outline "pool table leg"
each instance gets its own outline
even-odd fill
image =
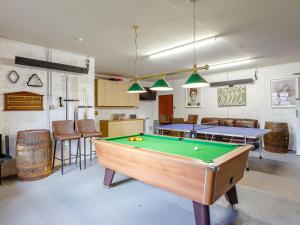
[[[111,186],[112,182],[115,172],[115,171],[108,168],[105,169],[104,181],[103,183],[106,188],[109,188]]]
[[[234,185],[225,195],[226,200],[233,206],[233,205],[238,204],[238,199],[237,195],[236,186]]]
[[[210,225],[210,214],[209,205],[204,205],[194,201],[193,202],[194,213],[196,225]]]

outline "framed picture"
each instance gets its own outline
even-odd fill
[[[295,78],[289,78],[283,79],[271,80],[270,88],[271,94],[271,102],[272,108],[277,108],[296,107],[296,93],[298,89],[298,84],[296,76]]]
[[[201,107],[201,89],[199,88],[187,88],[186,91],[186,107],[190,108]]]
[[[235,86],[237,87],[232,87],[218,88],[217,92],[218,98],[218,106],[221,107],[240,106],[245,106],[247,102],[246,93],[246,86]]]

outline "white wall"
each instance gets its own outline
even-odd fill
[[[49,110],[48,105],[47,88],[48,84],[47,79],[47,70],[36,68],[20,66],[14,64],[14,60],[15,56],[19,56],[43,60],[47,60],[48,56],[48,49],[44,47],[33,45],[11,40],[0,38],[0,134],[10,135],[12,154],[14,157],[15,142],[17,131],[31,129],[50,129],[51,120],[65,120],[65,102],[64,107],[60,108],[58,99],[60,96],[65,98],[66,93],[65,88],[66,75],[69,79],[69,98],[80,98],[79,106],[85,104],[86,98],[88,101],[87,105],[94,105],[94,58],[90,58],[90,70],[88,75],[78,75],[62,72],[52,71],[53,93],[53,101],[56,106],[54,110]],[[44,111],[3,111],[4,107],[4,97],[3,93],[18,91],[28,91],[44,95]],[[86,56],[84,56],[53,49],[52,52],[52,61],[71,65],[85,67],[86,65]],[[28,87],[26,84],[29,77],[35,72],[40,78],[44,85],[43,87]],[[19,81],[14,85],[8,80],[7,75],[11,70],[15,70],[19,73],[20,77]],[[69,107],[69,112],[70,116],[69,119],[73,119],[73,107]],[[91,108],[88,113],[90,118],[94,118],[94,112]],[[77,77],[78,79],[78,95],[75,87]],[[79,118],[82,118],[84,111],[80,109]],[[87,89],[87,95],[84,94]]]
[[[14,57],[19,56],[47,60],[47,48],[10,40],[0,38],[0,108],[0,133],[4,134],[8,134],[12,136],[12,148],[14,148],[15,135],[18,130],[43,128],[50,129],[49,125],[52,120],[65,119],[65,107],[61,108],[58,107],[58,97],[65,97],[65,83],[66,73],[56,72],[52,72],[53,82],[53,98],[56,108],[49,112],[47,106],[48,102],[47,93],[47,71],[42,69],[25,67],[14,65]],[[198,114],[200,118],[208,116],[225,117],[250,118],[258,119],[262,127],[265,121],[280,121],[289,123],[291,138],[290,146],[294,149],[294,132],[296,124],[295,108],[275,109],[271,109],[270,88],[270,80],[289,77],[293,77],[292,73],[300,71],[300,63],[287,64],[258,68],[258,80],[253,84],[246,85],[247,89],[247,105],[236,107],[218,107],[217,102],[217,88],[203,88],[202,93],[202,108],[185,108],[185,94],[184,90],[181,86],[186,78],[169,82],[176,89],[170,93],[174,93],[174,116],[186,118],[188,114]],[[9,112],[3,111],[3,93],[25,90],[45,95],[44,100],[44,106],[45,110],[42,112],[27,111],[21,112]],[[86,88],[88,91],[88,105],[94,105],[94,87],[93,83],[94,75],[94,59],[90,57],[90,73],[87,75],[79,75],[69,74],[70,89],[69,98],[80,98],[80,105],[83,105],[86,98],[84,93]],[[94,120],[111,119],[112,113],[125,113],[128,118],[130,114],[136,114],[140,118],[158,119],[158,101],[142,101],[138,108],[104,108],[96,109],[99,113]],[[52,52],[52,61],[54,61],[84,67],[86,56],[82,56],[53,49]],[[227,73],[218,73],[204,76],[210,82],[246,78],[253,76],[255,68]],[[41,88],[35,88],[26,86],[26,82],[32,73],[37,73],[45,85]],[[7,78],[7,74],[14,68],[20,75],[20,79],[17,84],[11,84]],[[78,97],[75,91],[75,85],[77,77],[79,77],[79,92]],[[94,109],[89,109],[89,116],[91,119],[94,115]],[[144,82],[143,86],[151,86],[152,82]],[[73,108],[71,106],[70,111],[70,118],[72,119],[72,112]],[[83,115],[82,109],[80,115],[81,119]],[[97,123],[96,128],[100,127]]]
[[[253,84],[246,84],[247,98],[247,106],[223,107],[218,107],[217,96],[217,87],[213,88],[207,87],[202,89],[202,103],[201,108],[185,108],[185,91],[181,86],[187,78],[171,81],[170,84],[174,87],[174,91],[168,93],[174,93],[174,117],[182,117],[187,118],[188,114],[199,114],[199,122],[202,117],[224,117],[243,118],[258,119],[261,127],[264,127],[265,121],[270,121],[287,122],[290,130],[290,148],[295,150],[295,132],[297,124],[296,123],[296,108],[272,108],[271,105],[270,84],[270,80],[283,78],[294,77],[293,73],[300,71],[300,63],[292,63],[288,64],[257,68],[258,74],[257,72],[258,80]],[[255,69],[254,68],[245,70],[237,71],[226,73],[217,73],[204,76],[209,82],[221,81],[238,79],[249,78],[253,77]],[[157,103],[155,108],[158,108]],[[160,93],[161,95],[165,93]]]

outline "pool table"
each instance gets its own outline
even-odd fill
[[[210,217],[209,206],[219,199],[223,194],[232,206],[238,202],[235,184],[242,178],[245,170],[249,151],[252,147],[251,145],[241,145],[226,143],[215,142],[193,139],[144,134],[138,134],[144,139],[141,141],[129,141],[127,136],[100,139],[95,141],[96,151],[100,165],[105,166],[104,184],[107,188],[111,186],[115,172],[118,172],[146,183],[178,194],[193,201],[193,205],[196,225],[210,225]]]

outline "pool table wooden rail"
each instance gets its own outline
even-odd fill
[[[111,175],[112,180],[114,171],[118,172],[146,183],[175,193],[204,205],[211,205],[224,194],[236,186],[235,185],[243,176],[245,169],[249,151],[252,147],[249,145],[240,146],[236,149],[214,160],[215,165],[210,165],[200,160],[156,151],[149,150],[111,142],[104,140],[96,140],[95,145],[99,163],[107,169],[106,173]],[[106,185],[110,185],[111,181],[106,179]]]

